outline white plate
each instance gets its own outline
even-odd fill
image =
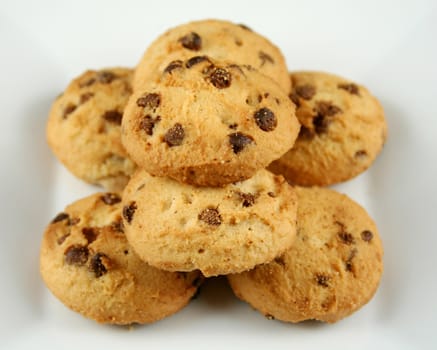
[[[437,258],[436,210],[437,150],[437,8],[434,1],[368,1],[354,4],[350,1],[333,2],[223,1],[165,1],[95,2],[78,0],[65,2],[40,0],[35,2],[3,1],[0,7],[0,104],[1,120],[0,135],[2,175],[1,192],[0,311],[0,349],[100,348],[113,349],[182,348],[193,349],[238,348],[268,349],[276,347],[301,349],[377,348],[391,349],[418,348],[437,348]],[[223,280],[214,280],[205,287],[199,298],[178,314],[153,325],[128,328],[99,325],[68,310],[50,294],[41,281],[38,270],[38,253],[41,236],[46,223],[69,202],[97,190],[72,177],[55,160],[45,142],[44,130],[47,113],[53,99],[75,75],[86,69],[118,65],[134,66],[149,43],[167,28],[190,20],[213,17],[227,19],[246,24],[268,37],[282,49],[291,69],[314,69],[335,72],[364,84],[381,99],[386,111],[390,134],[385,150],[370,170],[356,179],[336,187],[365,206],[378,223],[385,246],[385,271],[379,291],[370,303],[354,315],[334,325],[327,325],[311,322],[295,325],[267,320],[245,304],[236,300]]]

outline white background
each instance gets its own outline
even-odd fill
[[[231,348],[350,349],[437,349],[437,102],[437,2],[433,1],[235,1],[81,1],[2,1],[0,5],[0,150],[1,154],[0,209],[0,349],[87,349],[156,349],[160,348],[207,349]],[[282,49],[290,70],[304,69],[323,70],[339,74],[366,85],[384,104],[389,127],[389,138],[383,152],[371,169],[356,179],[336,187],[364,205],[377,222],[385,245],[385,271],[379,291],[371,303],[352,316],[334,325],[311,322],[295,325],[268,320],[234,298],[223,280],[214,280],[206,286],[199,297],[180,313],[156,324],[129,328],[98,325],[70,311],[54,298],[43,285],[38,272],[38,251],[43,230],[48,221],[69,202],[97,190],[75,179],[58,164],[45,143],[45,123],[50,104],[72,78],[86,69],[120,65],[134,66],[149,43],[167,28],[193,19],[220,18],[246,24],[267,37]]]

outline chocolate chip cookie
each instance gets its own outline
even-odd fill
[[[250,179],[220,188],[198,187],[180,183],[169,178],[152,176],[142,169],[132,176],[123,194],[123,219],[126,237],[140,258],[155,267],[172,271],[190,271],[199,269],[205,276],[210,276],[244,271],[262,263],[267,262],[290,247],[294,240],[296,221],[296,198],[293,188],[280,176],[276,176],[263,169],[258,172]]]
[[[241,65],[250,65],[277,82],[284,91],[289,91],[290,87],[285,60],[279,49],[267,39],[253,31],[247,26],[220,20],[202,20],[181,25],[169,30],[156,39],[147,50],[136,68],[134,82],[134,90],[140,89],[150,81],[156,79],[158,73],[167,67],[171,61],[178,59],[185,60],[194,56],[202,56],[206,55],[221,60],[230,60]]]
[[[112,68],[97,71],[91,70],[85,72],[71,82],[62,95],[55,100],[50,111],[47,127],[47,137],[48,143],[56,157],[77,177],[93,184],[98,184],[110,190],[118,191],[123,188],[136,166],[129,158],[121,142],[120,128],[123,112],[131,92],[132,69],[122,68]]]
[[[187,304],[196,291],[202,278],[199,272],[182,273],[162,271],[148,265],[139,259],[127,242],[123,229],[121,199],[119,195],[114,193],[98,193],[77,201],[69,206],[55,217],[46,229],[42,243],[40,255],[40,270],[44,281],[53,294],[68,307],[77,312],[100,323],[120,324],[147,323],[159,320],[176,312]]]
[[[231,286],[237,296],[268,317],[290,322],[297,322],[312,319],[333,323],[351,314],[369,301],[377,290],[383,269],[383,250],[381,241],[375,224],[363,208],[346,196],[329,189],[315,188],[296,188],[298,198],[297,229],[296,241],[288,251],[276,257],[273,262],[258,266],[251,271],[228,276]]]
[[[170,63],[163,70],[158,81],[143,87],[132,95],[126,107],[122,124],[122,140],[126,149],[134,161],[153,175],[171,177],[181,182],[203,186],[220,186],[249,178],[259,169],[266,167],[270,162],[280,157],[293,145],[299,130],[299,126],[295,113],[294,106],[282,89],[272,80],[251,67],[213,59],[207,56],[194,56],[185,61],[178,60]]]
[[[366,170],[373,162],[382,149],[387,133],[387,127],[382,106],[374,96],[364,87],[348,80],[331,74],[318,72],[295,72],[290,74],[293,86],[290,97],[297,106],[296,114],[301,124],[299,136],[293,148],[277,161],[273,162],[269,168],[273,172],[282,174],[292,183],[305,186],[317,185],[323,186],[345,181],[354,177]]]

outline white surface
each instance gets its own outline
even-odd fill
[[[1,111],[0,144],[2,171],[1,192],[0,311],[0,349],[52,349],[57,348],[156,349],[185,348],[189,349],[242,348],[265,349],[278,348],[303,349],[379,348],[390,349],[437,349],[437,231],[436,226],[437,182],[437,9],[435,1],[384,1],[342,2],[308,1],[304,2],[254,1],[132,1],[128,2],[100,1],[3,1],[0,7],[0,105]],[[135,64],[148,44],[167,28],[193,19],[222,18],[244,23],[268,37],[284,51],[290,69],[316,69],[334,72],[366,85],[384,104],[389,125],[389,139],[382,154],[370,170],[356,179],[337,187],[364,205],[377,221],[385,246],[385,271],[380,289],[374,299],[359,312],[335,325],[326,325],[310,322],[298,325],[269,321],[233,297],[228,287],[220,280],[213,280],[188,307],[176,315],[153,325],[137,327],[131,329],[98,325],[70,311],[58,302],[43,285],[38,272],[39,243],[46,223],[69,202],[97,190],[76,180],[59,165],[46,145],[44,131],[47,112],[53,99],[73,77],[87,68]]]

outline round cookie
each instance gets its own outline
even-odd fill
[[[122,140],[126,149],[134,161],[153,175],[171,177],[181,182],[204,186],[219,186],[249,178],[259,169],[265,167],[272,161],[283,155],[293,144],[300,128],[294,113],[294,106],[278,85],[269,78],[248,66],[240,66],[230,63],[217,61],[205,56],[195,56],[185,61],[174,61],[165,68],[158,82],[134,92],[126,107],[122,124]]]
[[[232,60],[235,64],[250,65],[277,82],[285,92],[290,91],[290,82],[284,57],[278,48],[265,38],[244,25],[240,25],[221,20],[202,20],[181,25],[171,29],[156,39],[146,51],[135,71],[134,80],[134,90],[140,89],[148,82],[157,78],[157,72],[161,72],[171,61],[176,59],[185,60],[193,56],[201,56],[206,55],[221,60]]]
[[[50,113],[46,130],[48,143],[57,158],[76,176],[92,184],[99,184],[109,190],[118,191],[122,189],[135,169],[135,164],[129,159],[121,142],[120,128],[123,111],[131,93],[132,70],[123,68],[114,68],[95,71],[89,70],[72,81],[61,96],[54,101]]]
[[[329,189],[317,188],[296,188],[298,200],[297,227],[296,241],[289,250],[269,264],[261,265],[250,271],[228,276],[232,289],[237,296],[268,317],[290,322],[297,322],[312,319],[333,323],[351,314],[369,301],[377,290],[383,269],[383,248],[375,224],[363,208],[346,196]]]
[[[44,281],[53,294],[68,307],[77,312],[100,323],[120,324],[147,323],[159,320],[176,312],[185,306],[196,292],[201,276],[199,272],[184,273],[162,271],[148,265],[138,258],[129,245],[123,232],[123,224],[121,218],[121,198],[115,193],[100,193],[81,199],[70,205],[61,213],[56,216],[45,231],[40,253],[40,270]]]
[[[293,188],[280,176],[276,176],[263,169],[256,173],[251,179],[219,188],[196,187],[180,183],[168,178],[154,177],[141,169],[132,177],[123,194],[123,217],[126,236],[131,245],[142,259],[151,265],[166,270],[190,271],[198,269],[206,276],[220,275],[248,270],[258,264],[270,261],[276,256],[290,247],[294,240],[295,234],[296,197]]]
[[[293,72],[291,76],[293,90],[290,96],[297,106],[296,114],[302,126],[299,136],[293,148],[282,157],[270,165],[269,170],[284,175],[291,183],[306,186],[318,185],[324,186],[348,180],[363,172],[370,166],[382,149],[387,133],[387,127],[382,107],[376,98],[372,96],[366,88],[334,75],[320,72]]]

